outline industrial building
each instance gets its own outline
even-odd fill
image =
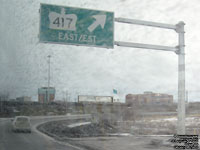
[[[21,102],[26,102],[31,101],[31,97],[25,96],[21,96],[23,97],[18,97],[17,96],[16,101]]]
[[[40,103],[44,103],[53,102],[55,98],[55,95],[56,91],[54,87],[41,87],[43,88],[39,88],[38,91],[38,100]]]
[[[0,93],[0,101],[8,101],[9,99],[9,94],[7,92],[6,94]]]
[[[173,102],[173,95],[164,94],[160,93],[154,93],[150,91],[148,91],[141,94],[130,94],[126,95],[126,104],[129,105],[135,105],[152,104],[172,104]]]

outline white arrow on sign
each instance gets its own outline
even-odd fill
[[[89,31],[92,32],[96,29],[96,26],[97,28],[99,24],[102,28],[103,30],[106,20],[106,15],[93,15],[95,16],[91,16],[97,20],[91,24],[88,28]]]

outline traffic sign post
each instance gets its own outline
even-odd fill
[[[41,4],[40,9],[40,34],[39,36],[40,42],[45,42],[65,44],[80,45],[100,47],[109,48],[113,48],[114,44],[114,13],[112,12],[93,10],[78,8],[58,6],[46,4]]]
[[[175,52],[178,56],[178,114],[177,119],[178,117],[177,126],[177,134],[182,135],[186,134],[185,129],[185,49],[184,51],[185,43],[185,37],[184,32],[185,34],[184,27],[185,23],[183,22],[182,21],[175,25],[166,24],[154,22],[145,21],[132,19],[120,18],[115,18],[115,20],[116,22],[132,24],[148,26],[166,29],[172,29],[178,33],[179,41],[179,45],[175,47],[171,47],[158,45],[154,45],[138,43],[124,42],[119,41],[115,41],[115,45],[120,46],[126,47],[141,48],[157,50],[170,51]]]

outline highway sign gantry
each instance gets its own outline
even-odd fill
[[[53,5],[45,4],[41,4],[40,9],[40,32],[39,36],[40,42],[45,42],[65,44],[80,45],[93,46],[97,47],[112,48],[114,47],[114,13],[112,12],[93,10],[78,8],[68,7]]]

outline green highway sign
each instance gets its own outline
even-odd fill
[[[45,4],[41,4],[40,9],[40,32],[39,36],[40,42],[45,42],[65,44],[80,45],[92,46],[99,47],[109,48],[113,48],[114,42],[114,13],[112,12],[93,10],[78,8],[60,6]]]

